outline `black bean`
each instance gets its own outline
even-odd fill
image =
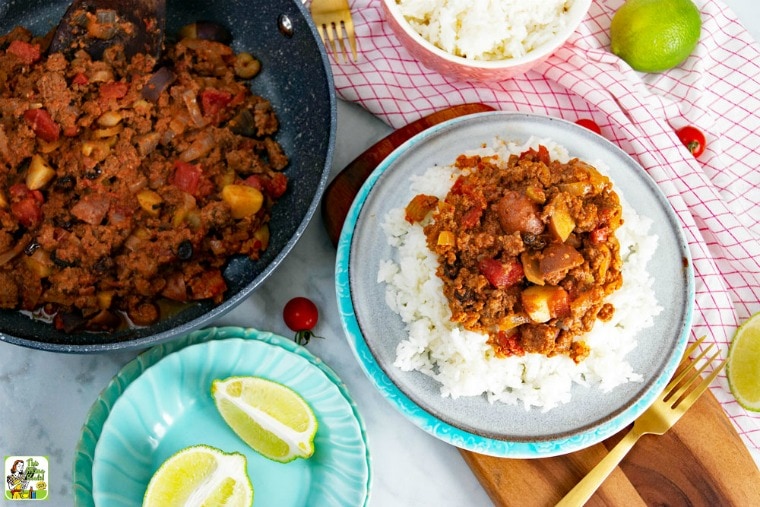
[[[101,174],[102,170],[99,166],[95,166],[93,169],[85,174],[84,177],[89,180],[94,180],[98,178]]]
[[[191,242],[187,239],[182,241],[179,245],[177,249],[177,257],[181,260],[189,260],[193,255],[193,246]]]

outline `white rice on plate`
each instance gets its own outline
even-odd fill
[[[490,402],[521,403],[527,408],[538,407],[545,411],[570,401],[573,385],[577,384],[607,392],[622,384],[642,380],[625,358],[636,347],[636,334],[653,325],[655,316],[662,311],[656,300],[652,278],[645,266],[656,250],[658,237],[648,234],[652,220],[641,216],[626,202],[619,188],[615,187],[621,202],[624,222],[616,232],[623,262],[623,285],[606,299],[615,306],[614,317],[608,322],[598,321],[584,339],[590,350],[589,356],[578,364],[566,355],[549,357],[539,354],[499,358],[487,342],[489,336],[467,330],[453,322],[441,279],[436,274],[439,259],[428,249],[422,223],[411,224],[406,221],[404,208],[395,208],[386,215],[382,226],[389,243],[397,254],[395,258],[382,260],[379,267],[378,282],[386,284],[386,304],[403,319],[408,336],[398,344],[394,366],[404,371],[418,371],[440,382],[440,395],[453,398],[485,395]],[[549,140],[532,138],[522,145],[497,138],[488,146],[465,154],[497,155],[505,164],[511,154],[519,154],[531,147],[537,150],[539,143],[548,148],[551,158],[565,162],[571,159],[566,149]],[[409,200],[419,192],[444,198],[461,171],[452,165],[433,167],[411,181]],[[587,161],[602,173],[609,174],[603,164]]]
[[[521,57],[548,41],[566,25],[566,14],[572,4],[572,0],[548,0],[530,1],[508,0],[475,1],[469,0],[395,0],[407,22],[424,38],[436,46],[451,54],[474,60],[498,60]]]

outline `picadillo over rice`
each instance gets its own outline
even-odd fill
[[[480,1],[445,0],[397,0],[398,7],[406,20],[421,36],[436,46],[451,54],[473,60],[498,60],[521,57],[548,41],[566,25],[566,14],[572,4],[572,0],[544,0],[527,2],[516,0]]]
[[[451,321],[451,312],[443,290],[443,282],[436,274],[438,259],[427,245],[422,223],[411,224],[405,218],[405,208],[392,209],[385,218],[383,228],[389,243],[397,254],[394,258],[381,261],[377,281],[386,284],[386,303],[404,321],[408,336],[397,345],[395,366],[404,371],[418,371],[438,381],[443,397],[478,396],[485,394],[489,402],[522,403],[526,409],[537,407],[545,411],[570,400],[573,385],[577,384],[607,392],[624,383],[640,381],[642,377],[632,369],[625,356],[636,347],[636,334],[653,325],[653,318],[663,310],[656,301],[652,279],[645,266],[656,250],[658,237],[648,234],[652,220],[638,215],[616,187],[623,210],[623,224],[616,230],[622,259],[623,285],[606,299],[616,308],[613,317],[607,322],[598,321],[584,339],[590,350],[588,358],[576,364],[568,355],[548,356],[530,353],[520,356],[497,357],[488,341],[487,335],[469,331]],[[497,156],[505,163],[510,157],[543,144],[553,158],[565,163],[571,158],[565,148],[549,140],[532,138],[523,144],[498,138],[488,146],[467,152],[466,155]],[[432,167],[421,176],[412,178],[410,196],[422,193],[444,198],[461,171],[453,165]],[[598,162],[588,161],[600,172],[609,176],[605,167]]]

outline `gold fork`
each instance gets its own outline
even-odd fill
[[[558,507],[581,506],[589,499],[642,435],[647,434],[662,435],[675,424],[707,388],[725,365],[725,360],[720,362],[703,381],[699,375],[719,356],[720,351],[715,352],[697,371],[691,367],[704,358],[713,345],[712,343],[691,362],[688,357],[704,339],[704,335],[687,349],[676,371],[676,375],[666,387],[660,396],[640,417],[636,419],[632,428],[612,450],[557,504]],[[698,380],[702,380],[691,392],[687,391]]]
[[[323,42],[327,46],[328,42],[337,61],[337,55],[342,55],[342,61],[348,61],[348,50],[344,41],[347,39],[350,46],[354,62],[358,60],[356,42],[353,23],[348,0],[312,0],[310,8],[312,18]]]

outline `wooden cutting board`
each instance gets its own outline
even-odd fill
[[[586,505],[591,506],[721,506],[760,507],[760,471],[722,408],[708,390],[669,432],[662,436],[644,435]],[[461,454],[496,506],[552,506],[587,473],[630,428],[626,429],[603,442],[564,456],[536,459],[509,459],[482,455],[460,449]],[[483,104],[465,104],[443,110],[416,121],[396,131],[372,146],[348,165],[332,181],[326,190],[322,203],[322,215],[326,230],[333,244],[337,245],[342,225],[352,202],[362,184],[380,162],[407,139],[433,125],[458,116],[492,110]]]

